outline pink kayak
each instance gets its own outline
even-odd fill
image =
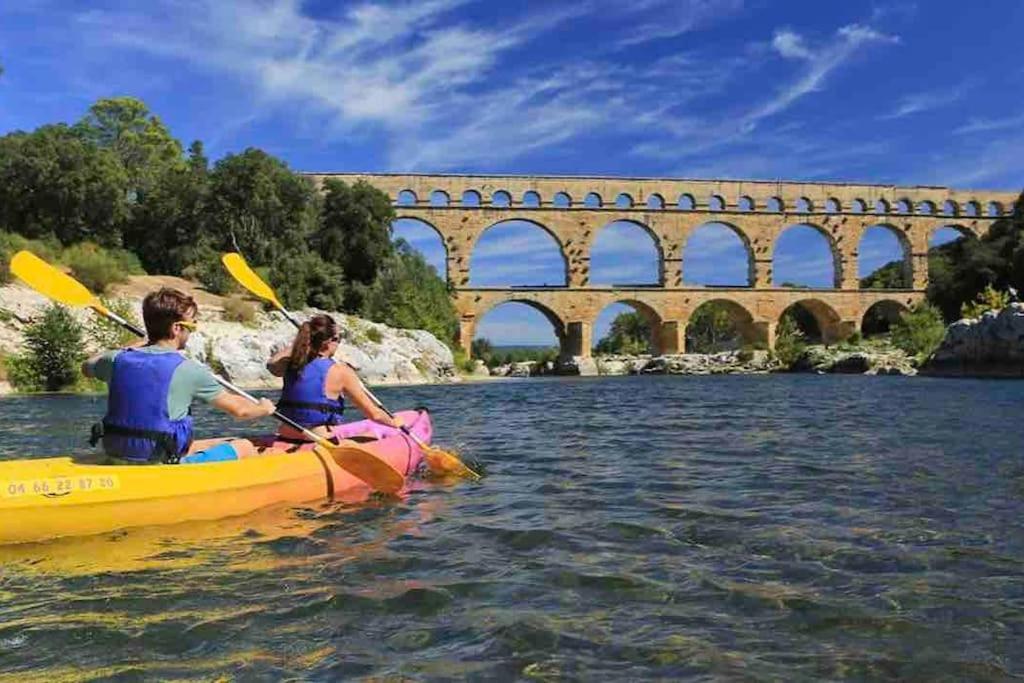
[[[365,445],[371,444],[372,451],[379,457],[386,460],[400,472],[408,476],[416,471],[423,459],[423,453],[416,443],[399,429],[385,426],[372,420],[362,420],[334,426],[332,431],[333,437],[339,440],[352,440]],[[430,444],[432,436],[432,423],[428,411],[423,409],[415,411],[400,411],[396,415],[422,442]],[[277,435],[263,435],[250,439],[258,448],[289,452],[303,452],[313,450],[314,444],[307,442],[298,442],[280,439]]]

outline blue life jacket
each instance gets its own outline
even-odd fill
[[[115,355],[109,388],[107,413],[102,422],[93,427],[93,445],[101,438],[107,455],[134,462],[158,462],[175,463],[188,451],[193,439],[193,421],[190,414],[178,420],[170,419],[167,405],[170,386],[175,370],[185,359],[178,353],[151,353],[128,349]]]
[[[307,428],[340,424],[344,408],[344,401],[341,395],[336,399],[329,398],[325,393],[325,384],[328,373],[335,363],[332,359],[320,357],[310,362],[297,373],[289,369],[284,376],[284,386],[277,407],[281,413]]]

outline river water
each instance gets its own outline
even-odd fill
[[[488,475],[481,484],[421,484],[403,501],[277,509],[225,522],[142,529],[102,537],[0,549],[0,672],[18,678],[170,678],[442,680],[636,680],[1003,680],[1024,678],[1024,384],[1015,382],[828,376],[559,379],[380,389],[389,406],[431,406],[440,442],[486,464]],[[0,458],[84,451],[85,426],[102,414],[103,397],[55,397],[0,400]],[[200,410],[201,434],[239,429]]]

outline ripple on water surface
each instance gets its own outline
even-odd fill
[[[0,549],[0,669],[12,677],[237,678],[590,679],[680,678],[762,680],[872,679],[999,680],[1024,677],[1024,463],[1018,426],[1024,402],[1018,383],[858,377],[646,377],[380,389],[389,406],[430,405],[442,444],[457,445],[489,468],[484,483],[453,486],[422,483],[403,501],[271,509],[237,520],[133,530],[99,537]],[[0,459],[83,451],[87,424],[101,416],[102,398],[58,396],[0,400]],[[244,429],[200,409],[201,432],[242,434]]]

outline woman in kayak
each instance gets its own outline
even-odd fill
[[[320,314],[303,323],[292,345],[281,350],[268,361],[267,368],[273,375],[284,378],[284,387],[276,408],[283,414],[307,428],[328,438],[334,435],[334,427],[340,425],[346,395],[366,415],[375,422],[394,428],[399,426],[387,414],[370,399],[355,372],[347,364],[333,361],[340,339],[336,323],[331,316]],[[308,442],[304,434],[283,423],[276,434],[278,440],[294,443]]]
[[[102,441],[105,453],[111,460],[141,464],[154,463],[189,463],[232,460],[256,454],[253,444],[245,439],[217,439],[193,440],[192,401],[200,399],[242,421],[272,415],[274,404],[265,398],[256,404],[225,390],[214,379],[208,369],[181,354],[192,332],[197,329],[197,304],[191,296],[173,288],[162,288],[145,296],[142,308],[147,340],[131,347],[99,353],[82,364],[83,375],[101,380],[109,385],[107,412],[102,421],[93,426],[92,444]]]

